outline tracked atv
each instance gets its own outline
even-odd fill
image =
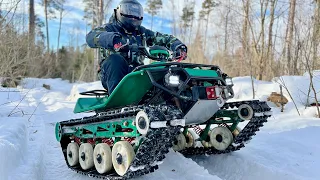
[[[265,102],[257,101],[225,102],[234,96],[232,80],[216,66],[210,65],[169,62],[169,52],[163,47],[155,46],[147,50],[143,47],[130,45],[131,52],[144,56],[159,62],[148,65],[139,66],[132,72],[125,76],[110,95],[104,90],[95,90],[81,93],[82,95],[95,96],[79,98],[74,109],[74,113],[95,112],[93,116],[70,120],[57,123],[55,128],[56,138],[60,143],[68,167],[76,172],[94,177],[106,179],[126,179],[147,174],[156,170],[171,148],[186,156],[198,154],[219,154],[239,150],[263,125],[271,115],[270,109]],[[243,129],[238,128],[238,123],[246,123]]]

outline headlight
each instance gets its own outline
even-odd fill
[[[225,79],[227,85],[229,86],[233,86],[234,85],[232,80],[233,79],[229,77]]]
[[[168,86],[173,87],[178,87],[180,84],[180,77],[178,75],[174,75],[170,73],[169,73],[165,75],[165,82]]]

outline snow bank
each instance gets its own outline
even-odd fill
[[[23,161],[27,151],[27,144],[28,138],[27,127],[25,118],[0,118],[0,174],[0,179],[3,180],[7,179],[11,171],[13,170]]]
[[[286,86],[291,95],[296,103],[300,105],[306,105],[307,101],[307,96],[310,84],[310,80],[309,76],[280,76],[282,77],[274,78],[271,82],[265,81],[261,81],[254,79],[255,99],[266,100],[269,95],[273,92],[277,92],[280,93],[280,85]],[[249,100],[253,98],[251,78],[248,76],[244,77],[239,77],[233,78],[235,95],[234,100]],[[314,85],[318,96],[318,100],[320,101],[320,76],[313,76]],[[291,102],[293,102],[285,88],[283,88],[283,93],[286,98]],[[313,98],[309,98],[309,103],[315,102]],[[309,95],[314,98],[313,92]]]
[[[305,108],[307,101],[307,96],[309,88],[310,80],[309,76],[284,76],[277,78],[273,78],[272,82],[264,81],[254,80],[255,99],[266,101],[272,92],[280,93],[280,84],[285,86],[288,88],[288,91],[284,87],[283,89],[283,95],[288,99],[288,103],[285,106],[285,111],[290,114],[298,115],[296,108],[293,102],[294,100],[301,115],[305,117],[316,117],[317,112],[315,107],[311,107]],[[234,98],[229,101],[234,101],[249,100],[253,99],[253,95],[251,79],[248,75],[245,77],[239,77],[233,78],[234,85],[233,89],[235,94]],[[320,102],[320,76],[314,76],[313,80],[315,88],[317,92],[318,99]],[[268,105],[273,108],[273,111],[280,114],[280,110],[272,103],[268,101]],[[310,98],[309,99],[309,104],[314,103],[314,98]],[[309,96],[314,97],[313,92]],[[293,99],[290,98],[289,91]]]
[[[74,84],[71,90],[70,94],[67,98],[67,100],[72,101],[76,101],[79,97],[83,97],[79,93],[92,90],[102,90],[104,89],[100,81],[95,81],[97,82],[88,83]]]
[[[278,78],[274,78],[273,81],[287,87],[291,95],[295,101],[297,103],[301,105],[306,105],[308,101],[308,94],[310,83],[310,77],[308,76],[283,76]],[[318,97],[318,101],[320,101],[320,76],[314,76],[313,79],[313,83]],[[313,91],[312,91],[309,96],[309,104],[314,103],[315,103],[314,95]],[[288,100],[291,101],[290,97],[288,92],[284,89],[284,95],[286,95],[286,97],[289,97]]]
[[[52,79],[48,79],[30,78],[26,78],[22,80],[21,87],[25,89],[35,89],[44,88],[43,85],[43,84],[50,85],[50,90],[55,91],[63,92],[65,94],[69,94],[70,91],[73,85],[67,80],[63,80],[60,78]]]

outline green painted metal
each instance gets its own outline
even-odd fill
[[[185,135],[186,136],[188,132],[188,128],[186,126],[183,131],[183,135]]]
[[[229,117],[230,119],[239,120],[237,119],[241,120],[240,119],[238,115],[238,110],[220,110],[216,112],[212,118],[213,119],[218,118]]]
[[[231,125],[230,130],[232,132],[236,129],[239,123],[239,121],[235,122]]]
[[[95,98],[79,98],[77,101],[76,105],[74,109],[74,113],[78,113],[82,112],[91,111],[95,110],[96,108],[100,108],[107,102],[108,98],[109,97],[97,97]]]
[[[61,140],[62,136],[62,132],[60,123],[56,123],[55,126],[55,133],[56,139],[59,143]]]
[[[64,131],[63,135],[71,136],[75,136],[81,138],[81,139],[102,138],[109,138],[114,137],[118,138],[125,137],[136,137],[140,136],[140,133],[138,133],[136,126],[133,125],[134,119],[123,119],[120,121],[108,122],[104,122],[97,124],[91,124],[78,126],[70,127],[64,127]]]
[[[144,70],[133,72],[125,76],[120,82],[109,97],[95,98],[79,98],[75,107],[74,112],[75,113],[85,112],[103,109],[125,106],[131,104],[137,104],[152,86],[152,84],[147,73],[144,72]]]
[[[204,130],[201,134],[200,139],[206,141],[206,140],[208,136],[208,134],[210,130],[211,125],[210,122],[208,123],[207,124]]]
[[[162,55],[166,55],[166,57],[169,57],[170,55],[168,51],[166,50],[157,49],[155,50],[150,50],[150,54],[153,56],[157,56],[161,54]]]
[[[190,76],[195,77],[219,77],[218,73],[216,71],[212,70],[199,69],[195,69],[185,68],[185,69]]]

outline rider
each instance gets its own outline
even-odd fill
[[[140,46],[151,46],[155,45],[164,46],[173,52],[173,59],[186,59],[187,55],[187,47],[179,40],[172,35],[162,34],[158,32],[154,32],[142,26],[141,25],[143,18],[143,6],[136,0],[122,0],[114,11],[114,13],[108,23],[89,32],[86,37],[87,44],[92,48],[100,48],[101,52],[101,59],[99,63],[100,71],[99,69],[99,74],[103,87],[108,90],[110,95],[122,78],[136,67],[143,64],[143,57],[132,56],[130,52],[128,44],[136,44]]]

